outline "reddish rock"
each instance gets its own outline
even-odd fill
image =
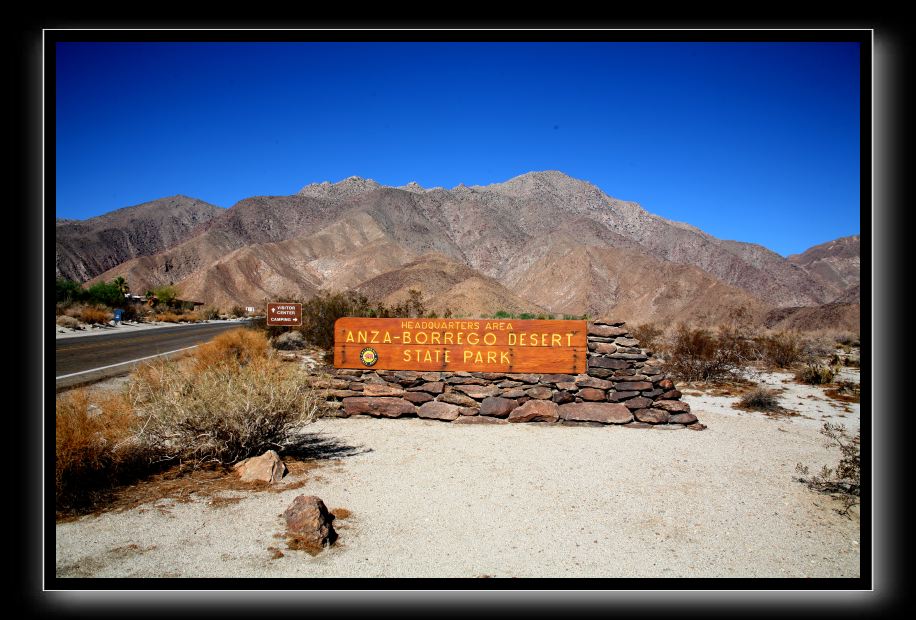
[[[622,336],[615,339],[615,344],[619,347],[639,347],[639,341],[633,338]]]
[[[426,382],[435,382],[440,381],[441,377],[441,373],[437,372],[426,372],[419,375],[419,379],[420,379]]]
[[[456,385],[455,389],[464,393],[473,398],[478,400],[499,395],[501,394],[501,390],[495,386],[489,385],[485,386],[481,385]]]
[[[676,400],[656,400],[653,406],[656,408],[662,409],[672,413],[689,413],[691,409],[688,403]]]
[[[313,496],[299,495],[284,513],[287,531],[287,542],[290,549],[300,549],[315,553],[334,543],[337,536],[332,524],[333,518],[320,498]]]
[[[479,405],[477,401],[467,395],[456,392],[447,392],[436,397],[436,401],[443,402],[460,406],[473,407],[477,408]]]
[[[666,378],[658,382],[658,387],[664,390],[671,390],[675,388],[674,382],[670,379]]]
[[[233,468],[242,481],[261,481],[269,483],[279,482],[286,473],[287,469],[285,465],[275,450],[268,450],[260,456],[248,458],[234,465]]]
[[[606,398],[606,393],[602,390],[594,388],[583,388],[578,391],[577,395],[585,401],[604,401]]]
[[[654,429],[659,430],[681,430],[686,428],[686,426],[681,424],[658,424],[654,426]]]
[[[697,418],[694,414],[690,413],[676,413],[670,415],[669,420],[670,423],[684,424],[687,425],[692,424],[697,422]]]
[[[460,410],[460,406],[443,402],[432,401],[423,404],[417,410],[417,415],[422,418],[427,418],[451,421],[455,420],[461,416]]]
[[[642,391],[642,396],[652,399],[660,398],[663,392],[659,389],[654,389],[652,390]]]
[[[408,388],[407,392],[425,392],[433,394],[441,394],[444,389],[444,383],[440,381],[436,382],[430,382],[424,383],[418,386]]]
[[[428,393],[424,392],[408,392],[403,398],[408,401],[417,405],[419,405],[434,400],[434,396]]]
[[[611,354],[617,352],[617,346],[611,343],[596,342],[589,346],[594,346],[593,350],[597,353],[602,354]]]
[[[406,393],[404,389],[400,387],[396,387],[388,384],[365,384],[363,391],[363,396],[402,396]]]
[[[358,377],[362,376],[362,370],[354,369],[338,369],[334,371],[334,376],[354,377]]]
[[[461,417],[453,421],[454,424],[508,424],[506,420],[494,417],[478,415],[479,416],[467,417]]]
[[[639,392],[633,391],[610,391],[607,395],[607,400],[613,402],[618,402],[626,400],[634,397],[639,396]]]
[[[557,404],[547,400],[535,400],[534,399],[526,402],[515,409],[509,415],[508,422],[556,422],[559,417],[559,408]]]
[[[343,399],[344,410],[348,416],[362,414],[366,414],[378,417],[389,417],[393,418],[408,414],[416,414],[416,408],[413,404],[400,398],[388,397],[363,397],[351,397]]]
[[[653,428],[654,425],[638,421],[634,421],[629,423],[621,426],[622,428],[635,429],[640,429]]]
[[[479,413],[479,409],[471,407],[459,407],[459,414],[462,416],[477,416]]]
[[[669,412],[659,409],[647,408],[636,410],[634,413],[635,418],[640,421],[653,424],[663,424],[668,422],[669,418]]]
[[[539,379],[539,375],[531,374],[518,374],[515,373],[511,374],[507,374],[506,377],[511,380],[518,381],[523,383],[532,384],[538,383]]]
[[[513,388],[503,391],[501,395],[503,398],[516,399],[527,396],[525,390],[520,388]]]
[[[521,405],[530,400],[533,400],[526,394],[524,395],[519,397],[515,399],[519,404],[520,405]]]
[[[361,393],[364,389],[364,384],[360,382],[350,382],[347,388],[353,391],[357,391]]]
[[[699,431],[704,430],[708,427],[704,424],[698,422],[696,423],[690,424],[685,427],[689,429]]]
[[[388,383],[376,372],[368,372],[363,374],[360,380],[364,383],[384,384]]]
[[[580,387],[574,380],[569,382],[560,382],[555,384],[558,389],[566,391],[576,391]]]
[[[560,414],[564,420],[599,422],[605,424],[625,424],[632,421],[633,417],[629,409],[620,404],[612,403],[583,402],[560,405]]]
[[[651,390],[653,386],[651,383],[643,381],[625,381],[614,384],[617,391],[631,391]]]
[[[483,400],[480,405],[480,416],[486,416],[500,418],[508,416],[510,412],[520,405],[516,400],[502,397],[488,397]]]
[[[453,376],[445,379],[445,383],[452,385],[486,385],[488,382],[480,378],[472,376]]]
[[[684,395],[680,391],[676,389],[672,389],[659,395],[659,399],[670,400],[675,400],[679,399]]]
[[[624,360],[618,359],[614,359],[607,357],[591,357],[586,361],[591,375],[591,369],[595,368],[598,369],[608,369],[613,370],[620,369],[624,369],[628,367],[628,363]]]
[[[412,371],[398,371],[394,373],[394,377],[400,382],[403,383],[405,382],[409,384],[415,381],[419,378],[419,373]]]
[[[541,383],[551,383],[553,384],[563,382],[573,382],[575,378],[571,375],[565,374],[544,374],[546,375],[541,375],[540,380]]]
[[[504,388],[513,388],[524,384],[518,381],[505,380],[497,384],[497,387]]]
[[[337,398],[345,398],[353,396],[360,396],[362,392],[352,390],[344,389],[338,390],[328,390],[326,394],[328,397]]]
[[[526,394],[533,399],[547,400],[551,398],[553,392],[550,388],[543,386],[536,386],[526,390]]]
[[[505,373],[483,372],[474,374],[477,376],[488,381],[496,381],[505,378]]]
[[[627,408],[632,409],[639,409],[650,408],[654,402],[650,398],[642,397],[637,397],[624,401],[623,403]]]
[[[588,331],[588,335],[608,338],[627,335],[629,331],[624,328],[610,325],[604,325],[595,323],[589,325]]]
[[[581,387],[596,388],[596,389],[607,390],[613,388],[613,383],[610,381],[585,375],[580,375],[576,377],[576,384]]]
[[[648,380],[647,375],[640,374],[631,369],[627,370],[616,371],[612,376],[613,381],[619,381],[644,382]]]
[[[564,404],[572,402],[575,402],[576,398],[574,394],[564,390],[562,390],[555,393],[551,398],[552,401],[558,404]]]
[[[601,317],[592,321],[592,324],[597,325],[621,327],[627,323],[625,321],[612,317]]]
[[[589,375],[594,377],[603,379],[609,377],[612,373],[610,369],[596,368],[589,367],[587,371]]]

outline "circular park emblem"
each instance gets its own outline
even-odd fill
[[[377,352],[374,348],[366,347],[360,353],[360,360],[365,366],[370,367],[374,365],[378,361],[379,357]]]

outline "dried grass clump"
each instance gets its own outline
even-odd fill
[[[196,322],[196,318],[191,315],[178,314],[170,311],[156,313],[153,317],[154,320],[160,322],[167,322],[176,323],[184,321],[185,322]]]
[[[69,316],[65,315],[57,316],[56,323],[59,326],[64,327],[72,329],[79,329],[80,323],[76,318]]]
[[[55,468],[56,495],[59,509],[71,505],[85,504],[91,501],[93,491],[111,484],[124,470],[137,464],[144,456],[143,451],[133,439],[137,419],[125,394],[121,393],[92,396],[84,389],[76,389],[58,396],[56,403],[56,433]]]
[[[781,410],[776,394],[773,390],[762,388],[755,388],[745,393],[739,401],[739,405],[743,408],[750,410],[772,412]]]
[[[267,359],[270,347],[266,335],[262,332],[245,328],[238,328],[221,333],[206,343],[199,346],[194,353],[195,369],[202,370],[214,366],[227,364],[244,365],[254,361]]]
[[[814,363],[809,363],[803,369],[796,373],[795,378],[800,382],[810,385],[822,385],[831,383],[838,372],[832,367],[822,365]]]
[[[164,460],[179,459],[184,462],[200,464],[208,462],[230,463],[274,449],[281,450],[292,443],[300,427],[320,416],[323,400],[298,377],[295,369],[270,357],[250,359],[247,363],[234,362],[214,363],[202,366],[195,365],[190,372],[175,361],[161,361],[148,365],[134,376],[130,384],[131,399],[143,422],[140,440]]]
[[[734,329],[722,328],[716,333],[700,328],[692,328],[682,324],[678,328],[674,335],[665,364],[665,370],[674,378],[687,382],[703,381],[710,382],[734,381],[740,379],[745,365],[752,356],[751,342]]]
[[[664,330],[660,328],[653,323],[647,323],[630,328],[630,335],[634,338],[639,341],[641,348],[653,351],[657,351],[662,343],[661,338],[664,334]]]
[[[800,335],[793,332],[779,332],[758,339],[763,361],[769,366],[775,368],[790,368],[800,362],[805,352],[805,344]]]
[[[113,319],[113,314],[107,310],[98,307],[86,306],[80,310],[79,318],[83,323],[92,324],[105,324]]]

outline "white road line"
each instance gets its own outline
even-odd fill
[[[94,372],[141,361],[178,352],[195,348],[199,345],[193,345],[193,346],[136,359],[101,367],[60,376],[56,376],[56,380],[59,380],[80,375]]]

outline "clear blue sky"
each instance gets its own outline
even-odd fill
[[[393,186],[415,181],[426,187],[497,183],[527,171],[554,169],[594,183],[612,197],[635,201],[654,214],[694,225],[718,237],[759,243],[784,255],[860,230],[859,183],[859,52],[857,44],[597,43],[480,44],[154,43],[57,44],[57,217],[82,219],[165,196],[183,193],[226,208],[248,196],[293,194],[305,184],[359,175]]]

